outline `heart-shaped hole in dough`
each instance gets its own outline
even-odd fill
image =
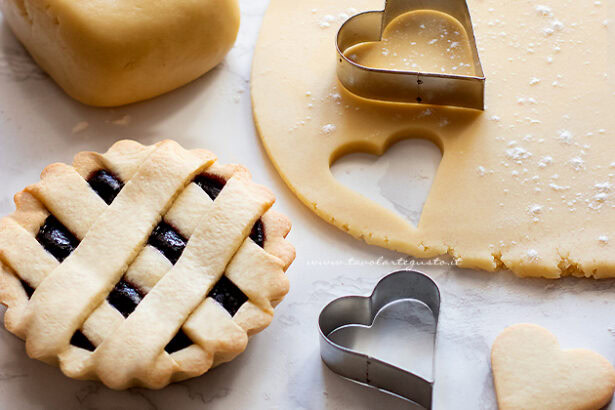
[[[346,50],[345,56],[361,65],[375,68],[438,73],[445,73],[471,76],[475,74],[470,43],[466,31],[458,21],[447,14],[430,10],[421,10],[403,14],[392,21],[384,30],[381,41],[361,43]]]
[[[443,154],[438,147],[430,141],[423,139],[405,139],[389,147],[383,155],[379,157],[371,154],[363,153],[351,153],[340,158],[330,167],[335,178],[343,184],[384,207],[401,215],[415,226],[418,226],[423,207],[430,190]]]
[[[499,408],[503,410],[528,409],[552,410],[569,409],[600,409],[610,401],[615,389],[615,370],[606,358],[592,351],[584,349],[562,350],[555,336],[545,329],[533,324],[517,324],[507,328],[498,336],[493,345],[491,355],[493,372]]]
[[[340,345],[375,358],[416,374],[428,380],[433,379],[433,365],[434,343],[436,324],[432,311],[422,302],[412,299],[402,299],[389,304],[379,311],[371,326],[357,325],[346,325],[336,330],[328,336],[334,342]]]

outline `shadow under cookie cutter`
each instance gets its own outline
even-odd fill
[[[409,371],[354,350],[350,347],[340,345],[332,341],[329,336],[339,328],[349,325],[360,325],[371,326],[378,313],[392,302],[411,299],[423,302],[431,311],[434,316],[436,331],[440,307],[440,292],[435,282],[423,273],[408,270],[394,272],[386,276],[378,282],[370,296],[347,296],[336,299],[328,304],[321,312],[319,318],[320,348],[322,360],[331,370],[344,378],[399,395],[428,409],[432,408],[433,377],[429,380]]]
[[[386,0],[385,9],[381,11],[370,11],[361,13],[351,17],[341,26],[337,35],[336,46],[338,56],[337,75],[342,85],[351,92],[364,98],[394,102],[446,105],[484,110],[484,89],[486,79],[484,75],[478,52],[469,10],[466,0]],[[418,10],[432,10],[442,12],[456,19],[464,27],[470,43],[475,73],[475,76],[372,68],[359,64],[345,56],[345,52],[352,46],[367,42],[381,41],[384,30],[394,19],[406,13]]]

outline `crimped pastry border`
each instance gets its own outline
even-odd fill
[[[103,382],[118,390],[133,386],[143,386],[153,388],[160,388],[171,382],[190,378],[204,373],[212,367],[224,362],[231,360],[244,350],[247,344],[247,338],[261,331],[271,322],[273,314],[257,308],[251,304],[245,303],[250,308],[232,318],[245,333],[246,337],[240,337],[232,342],[218,345],[210,358],[204,357],[202,352],[194,345],[171,354],[174,364],[172,373],[160,376],[149,376],[144,379],[138,377],[121,384],[107,383],[103,374]],[[20,281],[21,275],[11,266],[0,239],[0,302],[6,306],[5,325],[8,330],[23,339],[27,339],[27,328],[23,324],[29,299]],[[75,158],[74,167],[83,178],[87,178],[92,172],[99,169],[108,168],[108,159],[136,158],[136,162],[142,161],[162,144],[176,144],[171,141],[163,141],[152,146],[144,146],[133,141],[118,141],[104,154],[81,152]],[[9,230],[15,223],[34,237],[49,213],[46,207],[37,197],[37,183],[26,188],[15,196],[16,209],[14,213],[0,220],[0,237],[3,230]],[[291,227],[290,221],[283,215],[269,208],[261,217],[265,231],[264,253],[277,260],[284,272],[295,258],[294,248],[285,239]],[[83,362],[88,360],[90,352],[70,345],[53,363],[59,364],[63,372],[70,377],[80,379],[98,380],[102,377],[94,371],[83,371]],[[214,162],[206,169],[206,173],[217,175],[227,180],[236,175],[240,175],[244,178],[250,178],[248,171],[240,165],[222,165]],[[52,164],[43,171],[42,178],[58,172],[62,172],[62,165]],[[271,306],[277,305],[288,290],[288,283],[282,285],[282,293],[270,300]],[[127,166],[118,175],[123,181],[126,176],[121,173],[137,171]],[[191,150],[196,155],[213,155],[203,150]],[[43,262],[52,263],[52,255],[48,254],[51,258]]]

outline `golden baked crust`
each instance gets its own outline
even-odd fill
[[[171,140],[146,147],[133,141],[119,141],[105,154],[83,152],[78,154],[72,167],[64,164],[52,164],[43,171],[40,181],[15,196],[16,212],[0,220],[0,302],[8,307],[5,316],[5,328],[25,340],[29,356],[59,366],[67,376],[79,379],[98,379],[111,388],[122,389],[137,385],[159,389],[170,382],[198,376],[217,364],[230,360],[245,349],[249,337],[266,327],[273,317],[273,308],[288,291],[288,281],[284,273],[294,258],[294,248],[284,240],[291,227],[288,218],[270,209],[275,199],[267,189],[253,183],[247,170],[241,166],[217,164],[212,153],[202,150],[185,150]],[[37,236],[51,214],[80,242],[63,261],[48,250]],[[152,231],[165,222],[187,240],[176,262],[150,242]],[[107,170],[125,184],[109,204],[87,183],[92,173]],[[123,312],[112,304],[109,296],[120,282],[130,283],[143,296],[131,312]],[[212,290],[222,279],[235,286],[245,298],[233,312],[213,298]],[[201,175],[217,178],[225,183],[215,201],[193,180]],[[180,329],[193,343],[170,353],[165,350],[171,339],[175,340]],[[265,234],[262,244],[252,240],[251,228],[260,220]],[[84,336],[92,348],[77,347],[71,340],[79,333]]]

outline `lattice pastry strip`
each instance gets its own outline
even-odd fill
[[[169,222],[174,226],[178,227],[178,231],[188,237],[195,228],[195,224],[189,221],[199,221],[198,214],[203,212],[203,209],[211,205],[212,201],[197,184],[191,184],[182,193],[164,219]],[[157,279],[163,275],[162,268],[166,259],[157,251],[150,251],[153,247],[147,246],[142,253],[133,264],[125,276],[128,281],[139,285],[143,289],[152,288]],[[107,329],[107,334],[111,332],[114,328],[113,323],[119,322],[121,318],[111,319],[112,314],[118,310],[109,309],[109,306],[105,301],[84,324],[84,333],[96,344],[101,340],[105,338],[100,336],[93,340],[89,334],[88,328],[97,329]],[[244,243],[243,248],[249,243],[260,252],[262,256],[260,260],[254,259],[257,268],[260,261],[268,262],[268,267],[273,274],[278,276],[283,275],[281,266],[281,261],[277,258],[262,251],[262,249],[249,240]],[[224,356],[228,358],[232,358],[244,349],[247,341],[243,332],[240,336],[235,338],[235,344],[226,343],[223,347],[220,347],[216,350],[224,350]],[[254,323],[253,328],[264,326],[254,319],[255,313],[260,316],[265,316],[259,321],[268,324],[271,318],[271,314],[265,312],[243,309],[242,316],[246,316],[246,313],[252,312],[252,319],[247,323]],[[147,270],[151,271],[156,266],[160,273],[147,275],[137,274],[136,272]],[[224,170],[217,166],[213,166],[207,171],[219,174]],[[230,326],[225,326],[226,332],[228,338],[233,339],[233,333],[228,330]],[[242,168],[235,168],[226,166],[226,170],[242,171]],[[219,358],[216,358],[216,362],[222,361],[222,351],[217,351]],[[146,278],[151,283],[143,284],[140,278]],[[100,318],[103,323],[99,323],[89,324]],[[224,326],[220,321],[216,321],[212,324]],[[278,282],[285,285],[285,281],[278,278]],[[242,254],[246,253],[241,253],[235,256],[235,261]],[[192,216],[189,218],[180,218],[177,216]],[[268,286],[265,282],[264,291],[267,291]],[[149,262],[139,263],[140,259],[144,261],[149,260]],[[270,303],[266,302],[266,306],[272,307]],[[247,331],[251,331],[256,329],[248,328]],[[225,313],[228,320],[231,318]],[[283,288],[282,295],[286,292]],[[241,331],[240,327],[235,329]],[[271,223],[273,221],[266,219]],[[142,257],[145,253],[146,257]],[[156,263],[152,263],[155,259]],[[250,271],[254,271],[253,267]],[[216,308],[224,310],[219,307]],[[275,218],[274,214],[271,215]]]
[[[229,360],[245,349],[248,336],[265,328],[271,319],[272,308],[287,292],[288,284],[283,272],[294,259],[294,249],[283,239],[291,227],[286,218],[268,209],[274,199],[269,192],[251,182],[248,173],[242,167],[211,165],[215,158],[205,151],[186,151],[169,140],[147,148],[127,140],[114,145],[106,154],[82,153],[77,156],[73,168],[58,163],[48,167],[42,175],[42,181],[16,196],[17,212],[0,221],[0,298],[9,308],[5,316],[7,328],[26,340],[29,354],[53,363],[59,358],[63,371],[74,378],[99,378],[112,387],[123,388],[136,384],[159,388],[169,382],[201,374],[213,365]],[[77,313],[63,322],[55,313],[64,306],[45,293],[67,286],[67,278],[84,285],[99,280],[89,289],[90,297],[79,299]],[[100,246],[98,260],[87,245],[117,237],[130,243],[120,259],[106,264],[106,258],[117,256],[105,246]],[[38,242],[44,243],[45,226],[64,238],[66,246],[45,250]],[[42,344],[39,332],[46,331],[42,317],[54,319],[49,327],[55,338],[56,344]],[[8,241],[17,242],[21,247],[32,251],[36,263],[28,264]],[[114,217],[137,232],[121,233],[104,222]],[[92,273],[90,262],[106,273],[84,280],[77,272]],[[116,358],[119,353],[139,358],[118,366]],[[171,245],[163,243],[156,238],[171,236]],[[135,305],[123,312],[127,299]],[[253,285],[260,281],[262,286],[259,293]],[[248,273],[239,272],[242,267],[252,267]],[[137,197],[150,205],[135,204]],[[173,247],[173,239],[180,240],[181,246]]]
[[[198,213],[203,212],[202,207],[212,202],[202,189],[195,184],[190,184],[179,197],[165,218],[178,228],[179,232],[187,236],[195,229],[194,222],[190,223],[189,221],[198,221]],[[106,301],[90,316],[84,325],[84,332],[93,343],[97,344],[104,339],[106,334],[110,334],[122,318],[115,309],[111,308]],[[158,274],[142,275],[148,278],[150,283],[143,286],[137,278],[131,278],[132,273],[140,271],[132,268],[142,264],[138,260],[145,260],[140,255],[126,274],[127,281],[138,284],[142,288],[153,287],[157,279],[165,273],[162,268]],[[261,328],[270,322],[271,316],[254,310],[242,309],[253,314],[246,323],[254,323],[250,329],[245,329],[250,333],[257,328]],[[238,171],[246,172],[241,167],[223,167],[213,166],[207,171],[223,177],[227,177]],[[150,271],[155,266],[165,266],[164,261],[159,252],[146,252],[152,248],[148,246],[142,251],[150,258],[154,258],[157,254],[156,263],[148,263]],[[232,349],[227,346],[224,356],[232,358],[244,349],[247,341],[242,340]],[[87,369],[79,367],[78,371],[82,372]],[[258,321],[256,316],[266,316]],[[70,373],[70,368],[64,370]],[[222,360],[215,359],[217,363]],[[79,377],[77,373],[72,376]],[[277,271],[281,271],[278,265]],[[246,316],[245,312],[242,316]]]

